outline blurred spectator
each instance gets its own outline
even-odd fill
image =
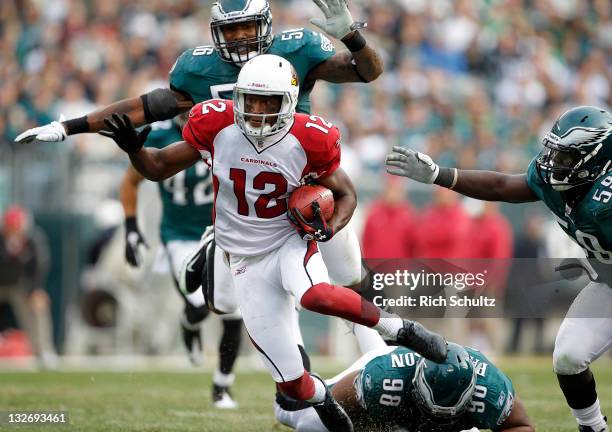
[[[447,188],[436,187],[434,191],[433,203],[424,208],[416,223],[415,236],[415,249],[414,256],[421,258],[462,258],[466,247],[470,240],[468,236],[470,225],[470,220],[463,208],[456,193]]]
[[[18,206],[12,206],[7,209],[3,216],[2,227],[0,234],[0,301],[8,301],[17,317],[19,325],[27,332],[32,348],[42,367],[51,368],[55,366],[57,361],[52,339],[52,326],[50,312],[50,300],[44,288],[49,262],[48,252],[46,242],[41,232],[31,225],[29,214],[22,208]]]
[[[503,290],[505,290],[507,276],[511,266],[513,234],[510,224],[504,215],[500,213],[498,203],[481,201],[468,198],[463,200],[464,207],[471,218],[468,233],[469,240],[463,254],[465,258],[480,259],[486,259],[485,267],[487,272],[486,294],[496,297],[501,305]],[[471,319],[468,323],[471,346],[484,351],[496,348],[497,337],[496,332],[499,328],[498,319]]]
[[[470,225],[468,232],[469,246],[465,249],[464,258],[500,259],[500,260],[512,258],[513,248],[513,233],[510,224],[505,216],[500,212],[498,203],[494,202],[479,201],[467,198],[464,202],[464,207],[467,213],[471,216]]]
[[[370,206],[365,219],[362,242],[363,257],[372,259],[383,258],[414,258],[414,232],[416,228],[414,213],[412,207],[407,200],[407,195],[404,187],[405,183],[400,177],[386,176],[386,186],[378,198]]]
[[[514,293],[506,298],[506,307],[517,316],[513,321],[510,339],[506,350],[510,353],[517,353],[520,347],[520,343],[524,332],[525,324],[533,323],[534,335],[533,351],[537,353],[545,352],[544,339],[544,318],[533,318],[529,319],[521,317],[523,312],[522,303],[523,299],[518,295],[524,289],[533,285],[534,278],[532,272],[541,272],[542,268],[535,259],[546,257],[544,243],[544,220],[540,215],[531,213],[527,215],[521,234],[517,238],[514,250],[514,266],[509,283],[514,289],[509,292]]]

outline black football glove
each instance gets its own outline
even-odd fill
[[[141,150],[151,129],[151,125],[148,125],[139,132],[134,127],[129,117],[125,114],[120,115],[116,113],[112,115],[112,120],[108,118],[104,119],[105,124],[109,130],[101,130],[99,133],[104,136],[113,139],[123,151],[130,155],[134,154]]]
[[[131,267],[138,267],[142,264],[143,256],[141,249],[143,246],[148,249],[149,247],[145,239],[139,231],[135,217],[128,217],[125,221],[125,233],[126,237],[125,258]]]
[[[304,240],[315,240],[319,242],[325,242],[331,239],[334,234],[332,227],[328,225],[322,213],[322,211],[318,202],[314,201],[311,205],[313,212],[313,220],[309,222],[304,217],[298,209],[289,210],[287,214],[290,221]]]

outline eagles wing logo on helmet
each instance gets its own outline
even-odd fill
[[[558,144],[565,146],[576,146],[598,144],[604,141],[612,132],[612,128],[605,129],[597,128],[589,128],[577,127],[570,130],[561,137],[559,137],[551,132],[549,135],[552,141],[556,138]]]

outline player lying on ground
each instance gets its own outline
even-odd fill
[[[472,171],[440,167],[427,155],[404,148],[394,147],[394,152],[387,157],[387,171],[392,174],[404,176],[423,183],[433,183],[477,199],[517,203],[541,200],[550,209],[565,232],[582,247],[590,260],[582,263],[591,281],[580,293],[573,303],[557,334],[553,362],[560,386],[582,432],[608,432],[608,428],[597,397],[595,379],[588,366],[612,346],[612,277],[612,209],[609,202],[612,197],[612,115],[601,108],[584,106],[574,108],[561,115],[543,141],[544,149],[530,164],[526,174],[512,175],[487,171]]]
[[[533,428],[522,403],[516,396],[510,379],[479,351],[449,342],[448,357],[444,363],[438,364],[425,359],[412,350],[398,347],[386,347],[366,354],[345,371],[326,382],[334,397],[351,418],[356,430],[371,431],[456,432],[473,428],[487,430],[513,432],[533,432]],[[311,408],[292,410],[292,402],[278,397],[274,412],[278,421],[298,431],[324,432],[328,430],[319,420]]]
[[[169,75],[169,88],[155,90],[141,96],[120,101],[80,118],[59,122],[28,130],[17,137],[16,141],[27,142],[36,139],[44,141],[62,141],[69,135],[98,131],[104,128],[103,120],[113,113],[127,113],[135,126],[170,119],[181,113],[185,113],[196,103],[215,98],[230,98],[241,67],[248,60],[262,53],[276,54],[290,61],[295,68],[301,85],[297,105],[297,112],[310,113],[309,96],[316,81],[320,79],[332,82],[369,82],[377,78],[383,71],[382,58],[366,41],[358,30],[363,25],[354,22],[344,0],[314,0],[326,19],[312,19],[312,23],[329,35],[342,41],[349,51],[336,54],[333,45],[325,35],[302,28],[287,30],[276,35],[272,34],[272,14],[267,0],[219,0],[212,5],[210,26],[215,46],[201,46],[186,50],[177,60]],[[349,225],[320,249],[333,281],[342,285],[357,287],[361,281],[362,275],[360,250],[356,234]],[[181,320],[183,337],[191,358],[197,358],[200,344],[200,323],[208,312],[205,308],[186,300],[184,314]],[[216,282],[207,288],[218,292],[208,297],[218,302],[211,305],[214,310],[225,313],[234,313],[234,304],[225,295],[233,290],[221,284],[231,279],[227,266],[217,257],[214,272]],[[231,359],[238,350],[239,333],[236,321],[223,319],[223,338],[227,351],[220,353],[220,357]],[[128,218],[126,224],[129,254],[133,254],[141,240],[136,219]],[[377,342],[374,334],[361,326],[356,326],[354,331],[361,347],[366,350]],[[228,383],[226,378],[215,381],[215,388]],[[231,371],[234,363],[223,361],[225,369]],[[193,289],[195,298],[201,297],[197,286]],[[183,290],[193,292],[182,279]],[[214,392],[213,397],[216,401],[221,397],[219,392]],[[305,351],[301,348],[305,363],[309,363]],[[125,174],[134,182],[133,172]],[[198,279],[201,268],[195,267]],[[124,183],[126,189],[131,185]]]
[[[161,149],[142,148],[150,127],[138,132],[132,128],[128,116],[113,115],[113,120],[105,122],[111,131],[102,134],[113,138],[129,155],[133,166],[147,179],[159,181],[187,168],[203,158],[211,158],[215,189],[215,239],[229,265],[245,325],[251,339],[281,391],[292,398],[312,403],[321,420],[332,431],[351,431],[351,421],[335,402],[322,381],[315,379],[305,370],[291,321],[296,303],[311,311],[340,317],[375,329],[385,338],[414,349],[426,357],[439,361],[446,359],[446,343],[441,336],[429,332],[419,324],[384,312],[349,289],[331,284],[315,240],[305,241],[287,218],[287,197],[307,179],[313,179],[333,191],[335,202],[334,214],[329,221],[324,220],[319,211],[311,222],[299,222],[300,231],[325,242],[348,223],[357,204],[353,184],[340,168],[339,130],[320,117],[295,114],[299,88],[296,72],[287,60],[273,55],[259,55],[241,69],[234,92],[234,101],[213,100],[196,105],[191,111],[181,141]]]

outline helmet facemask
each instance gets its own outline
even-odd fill
[[[608,170],[610,161],[604,164],[593,163],[593,159],[597,156],[604,144],[599,143],[591,147],[586,151],[574,146],[566,146],[560,144],[560,138],[553,133],[549,133],[544,137],[543,142],[544,148],[541,152],[536,161],[538,173],[544,182],[551,185],[557,191],[566,191],[577,186],[581,186],[594,181],[600,176]]]
[[[248,61],[258,55],[266,53],[271,45],[273,39],[272,30],[272,17],[269,10],[257,14],[239,18],[232,19],[216,20],[211,22],[211,30],[214,44],[222,60],[241,66]],[[224,26],[235,24],[244,24],[247,23],[255,23],[256,35],[253,37],[231,41],[227,41],[223,31]]]
[[[246,135],[255,139],[262,139],[276,134],[285,130],[292,125],[295,112],[295,105],[289,92],[258,91],[251,89],[244,89],[236,87],[234,91],[234,105],[235,119],[236,123]],[[268,97],[276,97],[280,99],[280,106],[277,112],[269,113],[254,113],[249,110],[247,98],[248,95],[252,95]],[[255,118],[255,124],[250,123]]]

